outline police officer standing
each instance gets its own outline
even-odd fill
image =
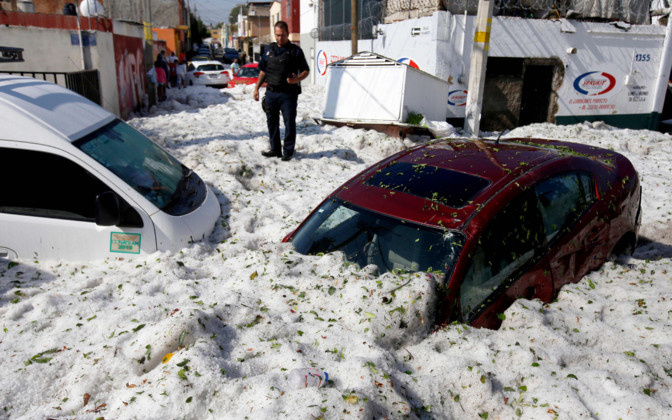
[[[301,92],[300,81],[306,78],[309,73],[309,68],[302,50],[289,41],[289,31],[286,22],[278,21],[274,26],[274,33],[276,42],[269,45],[262,56],[259,64],[260,72],[258,80],[253,93],[255,101],[259,101],[259,87],[267,81],[266,93],[262,101],[262,107],[266,113],[270,142],[270,150],[261,153],[266,157],[281,157],[283,161],[288,161],[293,157],[296,137],[296,117],[298,96]],[[279,116],[281,111],[285,128],[285,137],[282,145],[280,139]]]

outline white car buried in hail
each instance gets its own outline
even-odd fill
[[[187,80],[190,85],[196,85],[217,86],[226,87],[230,79],[229,75],[226,68],[221,62],[215,61],[193,61],[189,63],[187,71]]]
[[[161,251],[176,251],[209,235],[221,213],[220,205],[212,189],[196,174],[147,137],[96,104],[73,92],[55,84],[30,78],[0,74],[0,177],[3,181],[0,197],[0,261],[29,259],[89,261],[111,257],[129,257]]]

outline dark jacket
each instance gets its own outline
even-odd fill
[[[269,90],[274,91],[293,93],[299,94],[301,90],[300,84],[292,85],[287,82],[287,78],[298,76],[301,72],[309,70],[309,68],[302,50],[296,45],[289,42],[282,47],[274,42],[267,47],[260,60],[259,67],[266,75],[265,79]]]

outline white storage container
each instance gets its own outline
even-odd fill
[[[407,123],[410,114],[420,114],[430,121],[446,121],[449,84],[445,81],[408,65],[370,52],[363,52],[346,59],[329,64],[327,69],[326,92],[323,119],[364,124],[390,124]]]

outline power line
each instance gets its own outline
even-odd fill
[[[240,0],[193,0],[192,5],[196,13],[205,24],[213,24],[221,22],[228,22],[229,14],[234,6],[240,3]]]

